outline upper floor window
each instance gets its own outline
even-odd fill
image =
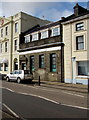
[[[50,71],[52,72],[56,72],[56,54],[54,53],[52,54],[50,54]]]
[[[29,36],[25,36],[25,43],[31,42],[30,41],[30,34]]]
[[[32,41],[38,40],[38,33],[34,34],[32,36]]]
[[[1,37],[3,37],[3,29],[1,29]]]
[[[52,28],[52,32],[51,36],[55,36],[60,35],[60,28],[58,27],[54,27],[56,28]]]
[[[5,52],[7,52],[8,48],[7,42],[5,42]]]
[[[84,49],[84,36],[83,35],[81,36],[77,36],[76,39],[76,50],[80,50]]]
[[[2,53],[2,42],[0,45],[0,53]]]
[[[82,22],[77,24],[76,25],[76,31],[83,30],[84,28],[84,23]]]
[[[18,32],[18,23],[15,23],[15,33]]]
[[[44,55],[40,55],[39,58],[39,68],[44,68]]]
[[[8,25],[5,30],[5,34],[8,35]]]
[[[15,52],[17,49],[17,40],[13,41],[15,42],[14,45],[15,45],[14,48]]]
[[[41,34],[41,39],[48,38],[48,31],[46,30],[47,31],[42,31]]]

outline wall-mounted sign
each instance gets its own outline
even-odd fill
[[[3,25],[4,23],[4,19],[0,19],[0,25]]]

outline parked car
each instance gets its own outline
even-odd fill
[[[33,76],[30,72],[29,70],[14,70],[14,71],[6,75],[6,81],[8,81],[8,82],[12,80],[17,81],[19,83],[23,80],[28,80],[32,81],[33,77]]]

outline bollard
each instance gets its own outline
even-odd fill
[[[40,87],[40,75],[39,78],[38,84]]]

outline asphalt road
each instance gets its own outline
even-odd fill
[[[2,100],[3,104],[4,104],[13,111],[14,111],[14,113],[18,116],[22,118],[24,118],[28,120],[30,118],[87,118],[87,110],[79,109],[80,108],[75,108],[63,105],[58,104],[45,100],[44,99],[33,96],[21,94],[19,93],[15,93],[11,91],[7,90],[3,88],[2,93],[3,93]]]

